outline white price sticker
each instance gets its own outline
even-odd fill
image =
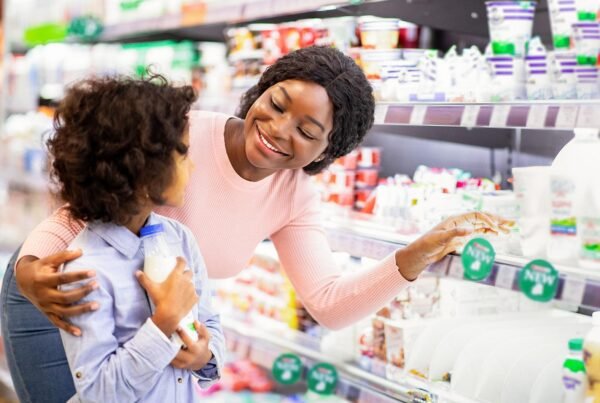
[[[490,123],[490,127],[506,127],[509,115],[511,108],[509,105],[494,105],[492,113]]]
[[[517,272],[517,268],[510,266],[500,264],[498,267],[498,271],[496,276],[495,285],[497,287],[507,289],[512,289],[515,279]]]
[[[464,278],[464,268],[462,262],[462,260],[460,256],[452,256],[448,271],[448,276],[453,278],[462,279]]]
[[[588,128],[595,128],[600,127],[600,115],[598,112],[598,105],[580,105],[579,110],[577,121],[577,127]]]
[[[477,118],[479,114],[480,109],[480,105],[466,105],[463,112],[461,120],[461,126],[470,128],[476,126],[477,122]]]
[[[423,125],[423,124],[427,110],[427,106],[423,105],[417,105],[415,106],[414,106],[411,114],[410,125]]]
[[[584,278],[578,276],[568,275],[565,279],[562,293],[561,297],[561,301],[562,301],[574,304],[578,306],[582,303],[585,292],[586,283]]]
[[[386,118],[389,106],[387,105],[383,105],[379,104],[375,106],[374,120],[374,124],[384,124],[385,122],[385,118]]]
[[[573,105],[560,105],[557,117],[555,127],[558,128],[566,128],[570,129],[575,127],[578,111],[578,107]]]
[[[548,109],[548,105],[532,105],[529,110],[526,126],[528,128],[544,128]]]

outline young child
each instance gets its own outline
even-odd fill
[[[95,78],[78,83],[69,89],[55,116],[55,133],[48,142],[52,165],[52,175],[72,217],[85,222],[86,227],[71,244],[72,249],[81,248],[84,256],[65,265],[64,272],[70,272],[93,267],[97,275],[92,284],[95,290],[79,302],[96,301],[93,312],[72,318],[73,323],[82,330],[77,337],[61,330],[61,336],[77,392],[70,401],[99,402],[192,402],[198,399],[196,383],[205,388],[218,379],[224,352],[224,340],[218,316],[211,313],[205,265],[193,235],[188,228],[178,222],[151,212],[158,206],[180,207],[183,203],[185,188],[194,165],[187,156],[189,141],[187,116],[195,97],[192,87],[172,87],[159,75],[147,79],[113,78]],[[163,283],[154,283],[140,271],[144,264],[144,252],[139,234],[142,226],[162,224],[169,248],[180,257],[175,268]],[[189,311],[193,311],[198,340],[194,342],[178,324]],[[176,332],[186,345],[172,341],[171,337]],[[71,283],[68,289],[73,293],[81,292]]]

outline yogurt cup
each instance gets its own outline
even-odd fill
[[[362,47],[366,49],[392,49],[397,47],[399,40],[399,25],[400,21],[397,19],[377,19],[379,20],[366,21],[359,24],[360,35]]]
[[[600,6],[600,0],[575,0],[575,4],[577,12],[577,17],[578,21],[596,21],[598,13]]]
[[[486,3],[489,29],[493,53],[497,55],[507,54],[522,57],[525,55],[526,45],[531,37],[536,4],[536,1],[487,1]]]
[[[594,22],[580,22],[572,25],[577,59],[577,63],[580,65],[596,65],[600,48],[600,23]]]
[[[382,65],[386,65],[392,62],[399,61],[401,60],[402,52],[398,49],[391,49],[389,50],[361,50],[360,55],[361,65],[366,76],[371,80],[380,80],[382,77]]]
[[[577,66],[576,71],[577,80],[576,89],[578,99],[595,99],[600,97],[600,90],[598,84],[599,73],[597,68],[594,66]]]
[[[549,11],[551,28],[553,37],[553,44],[555,49],[569,49],[573,44],[572,35],[572,24],[577,23],[577,17],[576,0],[548,0]]]
[[[555,99],[577,99],[577,89],[576,91],[577,79],[576,73],[577,61],[576,54],[573,52],[549,52],[550,69],[553,97]]]

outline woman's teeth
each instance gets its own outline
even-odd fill
[[[259,133],[259,137],[264,145],[271,150],[278,153],[285,155],[287,155],[269,143],[263,135]]]

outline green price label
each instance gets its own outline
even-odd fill
[[[490,274],[493,267],[496,254],[494,249],[490,242],[482,238],[476,238],[468,242],[463,251],[461,258],[464,270],[464,275],[467,279],[475,281],[481,281],[486,279]]]
[[[303,365],[299,357],[293,354],[282,354],[273,362],[272,372],[274,379],[279,383],[285,385],[292,385],[299,381],[301,377]]]
[[[338,379],[337,371],[334,366],[326,363],[320,363],[311,368],[308,374],[308,386],[309,390],[321,395],[330,395],[334,394],[337,385]]]
[[[558,286],[558,272],[550,263],[544,260],[538,259],[527,264],[519,273],[519,285],[524,294],[532,300],[540,302],[547,302],[552,300],[556,294]]]

